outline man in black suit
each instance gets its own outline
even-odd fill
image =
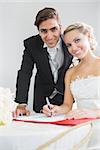
[[[14,116],[18,115],[22,113],[28,115],[29,111],[27,110],[28,94],[30,84],[30,80],[32,75],[33,67],[34,69],[34,64],[36,64],[37,72],[35,77],[34,92],[34,97],[33,110],[37,112],[41,112],[40,111],[46,103],[46,97],[50,97],[49,98],[52,104],[55,104],[60,105],[63,103],[64,83],[64,76],[65,72],[69,67],[71,63],[72,59],[72,56],[68,53],[66,45],[65,45],[61,36],[61,26],[59,16],[57,12],[54,8],[44,8],[37,13],[35,23],[39,32],[39,34],[31,37],[25,40],[24,43],[25,48],[23,56],[23,58],[20,70],[18,72],[16,88],[16,95],[15,102],[19,103],[19,104],[15,112],[14,111]]]

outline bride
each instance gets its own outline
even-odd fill
[[[75,23],[70,25],[69,25],[64,32],[64,40],[69,52],[74,56],[78,58],[80,61],[78,65],[71,68],[66,72],[65,77],[65,86],[64,101],[62,105],[60,106],[50,104],[51,109],[48,109],[47,105],[46,104],[43,108],[43,113],[44,113],[48,116],[50,116],[50,114],[55,115],[64,113],[68,114],[65,116],[69,119],[73,119],[72,118],[76,119],[83,118],[100,118],[100,57],[94,55],[93,51],[96,49],[96,41],[94,36],[93,29],[91,26],[84,23],[78,22]],[[75,101],[77,105],[77,109],[72,110],[73,102]],[[93,141],[96,142],[97,145],[97,141]]]

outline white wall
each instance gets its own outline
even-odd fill
[[[98,17],[97,28],[97,37],[98,47],[97,52],[100,57],[100,2],[98,2],[97,11],[99,12],[97,13]]]
[[[98,47],[100,47],[100,29],[99,31],[100,23],[100,2],[95,1],[97,0],[83,2],[83,1],[79,2],[75,2],[74,0],[71,2],[63,2],[65,1],[54,2],[51,0],[51,2],[40,2],[37,0],[37,2],[10,2],[12,1],[6,2],[0,2],[0,86],[7,87],[9,87],[12,91],[16,91],[15,90],[17,71],[19,69],[21,62],[22,54],[24,49],[23,45],[23,41],[24,39],[37,33],[37,30],[35,26],[34,28],[34,20],[35,16],[39,10],[45,7],[53,7],[57,9],[58,10],[61,17],[62,27],[63,29],[69,24],[75,21],[82,21],[90,24],[94,27],[95,31],[95,33],[98,43]],[[33,88],[33,82],[32,82],[30,91],[29,95],[29,99],[32,100]],[[100,51],[96,53],[100,55]],[[30,106],[32,102],[33,101],[31,101]]]

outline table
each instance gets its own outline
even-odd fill
[[[88,135],[90,136],[91,123],[88,123],[88,124],[71,127],[72,126],[65,126],[49,124],[30,123],[21,122],[13,121],[10,125],[4,126],[0,126],[0,150],[44,150],[44,148],[48,146],[50,150],[64,150],[66,149],[65,144],[67,144],[67,150],[73,145],[74,145],[74,147],[79,143],[78,138],[80,141],[87,138],[85,137]],[[77,139],[75,142],[76,137],[77,135]]]
[[[45,142],[46,142],[51,138],[49,137],[53,137],[65,130],[66,127],[65,126],[61,126],[46,124],[31,123],[17,122],[13,121],[10,125],[6,126],[0,126],[0,150],[34,150],[39,146]],[[69,128],[68,126],[67,128]]]

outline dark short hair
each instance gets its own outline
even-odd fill
[[[47,7],[43,9],[38,12],[35,19],[34,25],[37,26],[38,30],[39,29],[39,25],[44,21],[45,21],[49,19],[55,18],[59,23],[60,21],[59,16],[57,11],[53,8],[49,8]]]

